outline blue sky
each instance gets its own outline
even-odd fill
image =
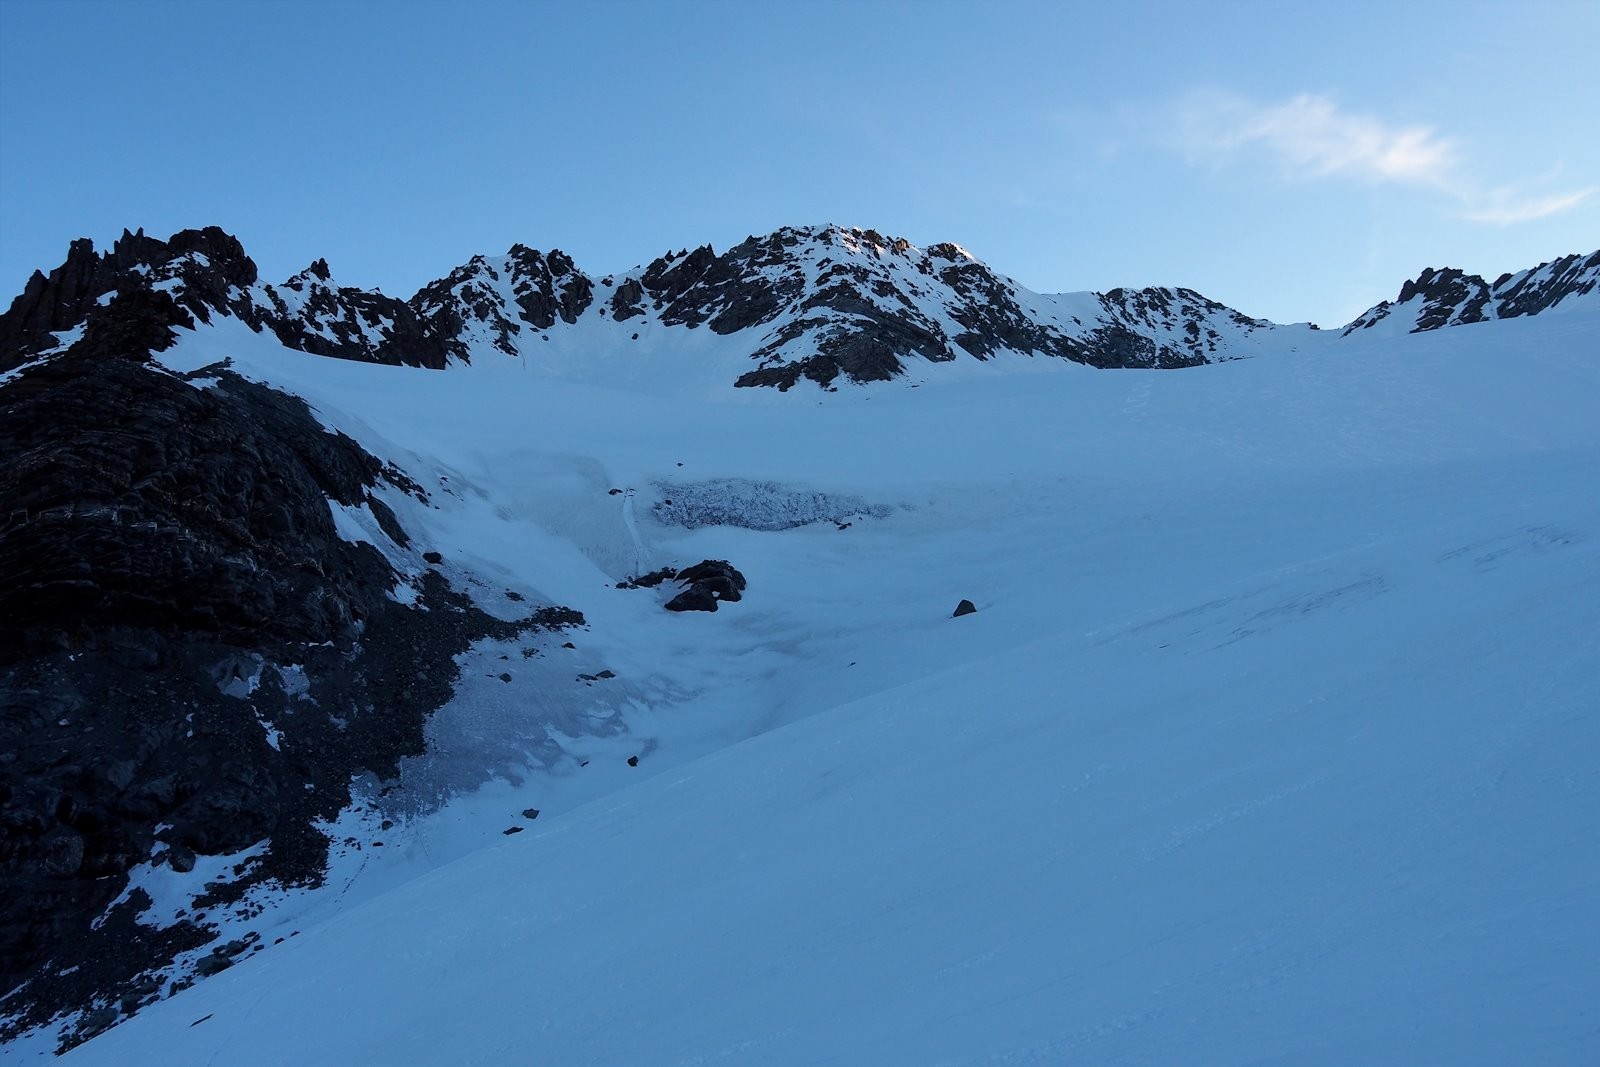
[[[785,224],[830,222],[871,227],[924,244],[951,239],[1030,288],[1048,292],[1158,284],[1186,285],[1253,315],[1341,324],[1426,266],[1456,266],[1491,275],[1600,245],[1600,94],[1593,75],[1600,2],[1341,4],[1257,3],[685,3],[121,2],[0,0],[0,304],[20,289],[33,268],[56,266],[74,236],[109,244],[125,226],[159,234],[214,223],[234,232],[274,282],[325,255],[339,281],[405,296],[477,252],[501,253],[512,243],[565,250],[592,273],[616,271],[676,248],[709,242],[720,248]]]

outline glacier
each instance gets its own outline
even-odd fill
[[[319,417],[430,490],[435,507],[395,492],[384,498],[409,532],[491,608],[505,590],[578,607],[589,623],[570,643],[525,660],[486,640],[465,656],[457,697],[430,720],[430,752],[405,763],[397,793],[372,788],[340,822],[326,886],[262,897],[221,931],[257,938],[235,964],[69,1051],[67,1063],[919,1063],[1592,1062],[1600,1055],[1600,779],[1600,320],[1590,302],[1564,312],[1412,334],[1297,336],[1295,350],[1166,372],[1010,358],[984,374],[953,363],[865,387],[786,395],[651,374],[583,376],[576,339],[554,375],[511,358],[436,371],[308,356],[225,317],[185,332],[158,360],[180,374],[217,364],[305,398]],[[852,522],[679,525],[654,509],[682,485],[763,485],[852,503]],[[745,599],[711,616],[661,612],[666,590],[616,588],[631,573],[706,558],[731,559],[750,579]],[[47,1054],[55,1035],[40,1031],[5,1047],[4,1059]],[[726,367],[738,341],[701,331],[694,344]]]

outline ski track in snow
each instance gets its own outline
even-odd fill
[[[623,502],[622,511],[623,521],[634,549],[633,566],[630,576],[641,575],[646,572],[646,552],[638,530],[635,514],[635,489],[628,488],[623,491]]]
[[[403,808],[382,849],[340,848],[326,890],[278,898],[242,929],[300,933],[69,1053],[69,1063],[1088,1063],[1591,1063],[1600,1061],[1600,786],[1600,424],[1593,314],[1309,345],[1308,351],[1173,372],[933,367],[918,381],[823,395],[713,394],[692,374],[666,404],[675,359],[646,332],[624,389],[578,381],[575,350],[437,372],[347,364],[284,351],[228,321],[190,334],[161,358],[181,370],[231,356],[242,373],[302,393],[325,419],[430,488],[437,508],[386,494],[400,521],[493,611],[505,590],[583,610],[590,628],[532,646],[486,643],[464,656],[461,692],[430,724],[432,752],[409,766],[400,797],[365,792],[332,833],[361,842]],[[796,486],[884,508],[842,530],[826,521],[784,530],[669,526],[636,511],[636,486],[741,482]],[[744,600],[710,615],[668,615],[662,590],[614,590],[620,577],[704,558],[729,558],[751,581]],[[2,1052],[25,1059],[51,1048],[43,1034]],[[354,536],[379,536],[364,510],[344,516]],[[696,355],[717,356],[717,337],[696,336]],[[964,595],[980,612],[948,617]]]

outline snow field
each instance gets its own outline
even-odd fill
[[[1600,715],[1600,377],[1593,320],[1571,316],[1490,324],[1173,372],[1096,372],[1067,364],[985,377],[934,366],[921,381],[822,395],[675,396],[542,375],[535,361],[428,372],[342,363],[286,352],[229,323],[191,335],[162,358],[184,369],[231,355],[240,371],[305,395],[323,417],[427,486],[438,508],[386,496],[420,548],[437,547],[456,576],[582,609],[591,628],[513,665],[515,685],[491,679],[499,648],[469,655],[459,698],[436,716],[433,764],[409,768],[411,790],[457,792],[443,807],[417,811],[381,858],[363,853],[335,908],[324,894],[277,905],[302,934],[145,1012],[70,1054],[72,1062],[553,1063],[1590,1063],[1600,1056],[1600,849]],[[881,517],[778,531],[661,525],[649,506],[674,483],[745,479],[858,497],[891,510]],[[642,566],[727,557],[750,578],[746,599],[709,616],[668,616],[657,591],[612,588]],[[543,814],[506,839],[507,812],[531,802]],[[560,684],[602,666],[619,677],[590,687]],[[964,595],[980,612],[947,618]]]

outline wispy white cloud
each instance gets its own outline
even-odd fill
[[[1372,115],[1344,111],[1331,96],[1303,93],[1282,102],[1264,105],[1230,93],[1206,91],[1186,95],[1173,109],[1168,141],[1193,164],[1219,166],[1266,158],[1285,180],[1351,179],[1371,184],[1394,184],[1435,190],[1449,199],[1463,219],[1505,226],[1535,220],[1568,210],[1596,192],[1600,187],[1536,194],[1509,187],[1486,189],[1472,177],[1457,141],[1426,125],[1397,125]]]
[[[1600,186],[1591,186],[1574,192],[1536,197],[1525,197],[1498,190],[1485,197],[1483,206],[1467,211],[1464,217],[1473,221],[1504,226],[1545,218],[1565,211],[1586,200],[1600,190]]]

